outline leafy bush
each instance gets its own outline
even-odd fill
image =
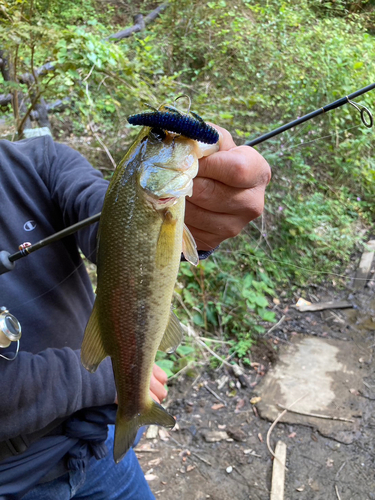
[[[115,45],[105,39],[122,27],[116,20],[133,24],[130,16],[139,7],[147,13],[156,4],[142,1],[123,3],[125,10],[121,13],[115,2],[68,0],[0,0],[0,48],[6,51],[17,75],[31,71],[48,60],[56,62],[56,72],[39,78],[39,90],[49,100],[70,95],[73,105],[65,114],[78,135],[86,134],[90,122],[100,127],[100,134],[118,159],[135,133],[125,123],[127,114],[139,111],[145,103],[157,104],[187,92],[192,98],[192,108],[205,118],[228,128],[239,144],[367,85],[375,80],[374,1],[272,0],[214,0],[203,2],[196,0],[171,0],[168,9],[144,31]],[[324,273],[341,272],[360,239],[358,228],[370,228],[374,217],[375,169],[373,132],[362,125],[357,111],[347,104],[257,147],[273,166],[273,179],[268,190],[265,216],[235,240],[227,243],[211,258],[194,269],[182,264],[179,280],[179,315],[203,330],[216,331],[224,338],[232,339],[238,356],[244,356],[256,333],[261,333],[275,317],[268,306],[278,287],[288,285],[288,289],[315,282]],[[4,91],[27,90],[25,85],[15,82],[2,83]],[[356,100],[371,108],[374,95],[369,93]]]

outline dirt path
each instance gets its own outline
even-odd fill
[[[177,418],[177,430],[168,433],[163,430],[156,439],[143,439],[137,453],[155,496],[164,500],[180,499],[187,500],[240,500],[244,499],[265,500],[270,499],[272,461],[266,445],[266,435],[271,423],[260,417],[255,405],[249,402],[258,386],[242,388],[233,375],[222,371],[203,374],[193,386],[191,378],[180,379],[170,390],[169,409]],[[286,310],[286,318],[280,328],[272,332],[273,336],[254,350],[252,359],[260,364],[246,372],[250,385],[262,379],[265,368],[275,364],[274,346],[287,343],[295,337],[312,336],[349,342],[364,354],[357,361],[362,383],[352,391],[356,400],[354,437],[351,444],[344,444],[338,440],[323,436],[313,427],[302,424],[277,424],[271,436],[272,448],[280,438],[287,444],[287,464],[285,500],[375,500],[375,371],[372,354],[375,347],[375,304],[371,282],[368,287],[354,296],[344,291],[334,299],[351,299],[356,306],[352,309],[309,313],[300,313],[292,309]],[[225,402],[226,406],[209,391],[205,383]],[[321,295],[318,300],[332,300],[333,297]]]

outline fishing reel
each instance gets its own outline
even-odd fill
[[[13,354],[13,357],[9,357],[3,354],[0,354],[0,357],[10,361],[14,359],[17,355],[19,350],[19,343],[21,336],[21,326],[19,322],[15,316],[9,313],[6,307],[0,307],[0,348],[3,349],[8,348],[12,342],[17,342],[17,346],[15,354]]]

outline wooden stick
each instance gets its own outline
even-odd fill
[[[339,494],[337,485],[335,485],[335,489],[337,497],[338,500],[341,500],[341,498]]]
[[[283,315],[279,321],[278,323],[277,323],[268,330],[264,335],[265,336],[267,336],[269,334],[278,327],[282,324],[286,317],[286,315]]]
[[[367,282],[368,275],[370,271],[375,252],[375,240],[370,240],[365,245],[366,249],[363,253],[361,259],[355,278],[354,285],[355,290],[359,290],[365,287]]]
[[[341,301],[332,301],[321,303],[317,303],[309,305],[307,305],[295,306],[298,311],[301,312],[308,312],[319,311],[329,309],[339,309],[352,308],[353,304],[352,303],[348,301],[343,300]]]
[[[276,405],[283,409],[292,413],[312,417],[326,419],[341,421],[347,422],[354,423],[354,420],[345,418],[343,417],[339,417],[324,415],[312,413],[305,412],[296,410],[292,410],[280,404]]]
[[[287,447],[285,443],[278,440],[275,451],[275,459],[273,463],[272,478],[272,483],[270,500],[284,500],[285,471],[286,467],[286,455]]]
[[[302,399],[308,395],[306,394],[305,394],[299,398],[295,401],[287,408],[285,408],[283,412],[279,414],[268,430],[266,440],[267,447],[269,451],[274,458],[276,458],[276,456],[272,449],[270,445],[270,437],[273,429],[279,421],[286,413],[291,408]]]
[[[196,453],[195,452],[191,452],[192,454],[193,455],[204,463],[210,466],[212,466],[212,464],[207,460],[200,456]]]
[[[205,382],[204,385],[207,390],[219,401],[221,402],[226,406],[227,406],[227,402],[217,394],[208,386],[207,382]]]

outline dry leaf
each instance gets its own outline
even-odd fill
[[[243,406],[244,408],[245,403],[245,399],[240,399],[237,403],[235,410],[235,412],[238,412]]]
[[[162,458],[160,457],[157,458],[152,460],[151,459],[148,463],[148,466],[155,467],[157,466],[162,462]]]
[[[254,405],[260,402],[262,398],[259,395],[258,397],[254,397],[250,399],[250,403]]]
[[[222,403],[217,403],[211,406],[212,411],[213,410],[217,410],[222,408],[226,406]]]

